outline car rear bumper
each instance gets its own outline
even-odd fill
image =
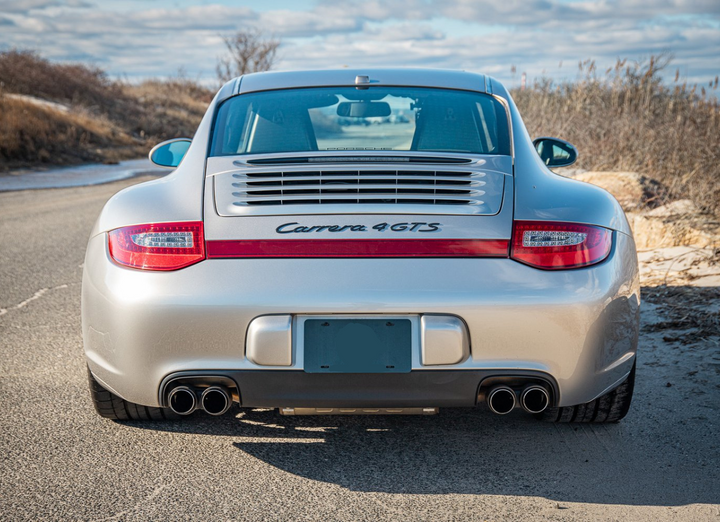
[[[165,378],[178,372],[228,372],[238,379],[242,405],[271,407],[380,406],[473,406],[480,381],[487,376],[531,372],[556,384],[555,404],[565,406],[588,402],[621,382],[633,365],[637,341],[639,301],[637,263],[631,237],[616,232],[613,251],[606,261],[590,268],[562,271],[541,271],[507,259],[210,259],[176,272],[149,272],[119,267],[109,259],[104,233],[90,239],[83,282],[83,336],[90,371],[109,389],[129,401],[150,406],[162,405],[161,386]],[[468,330],[469,352],[458,364],[425,366],[419,353],[414,353],[412,371],[404,374],[316,374],[304,372],[297,331],[292,331],[293,355],[291,364],[280,369],[256,364],[246,354],[248,327],[256,317],[279,314],[294,317],[342,314],[362,316],[404,316],[418,318],[430,313],[460,318]],[[414,342],[413,351],[420,351],[422,342]]]
[[[460,370],[412,371],[407,373],[337,374],[322,374],[299,371],[246,370],[201,372],[181,372],[169,375],[161,384],[160,396],[164,398],[176,380],[191,384],[194,376],[201,383],[203,376],[226,377],[236,384],[240,406],[263,408],[287,407],[306,408],[387,408],[472,407],[476,405],[480,383],[492,377],[506,376],[519,377],[534,382],[541,382],[547,386],[552,398],[557,395],[557,386],[548,375],[541,372],[504,371],[491,370]],[[160,402],[166,407],[165,401]]]

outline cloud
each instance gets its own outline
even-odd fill
[[[16,0],[0,0],[0,14],[15,13],[23,13],[38,9],[44,9],[48,7],[58,6],[63,3],[58,0],[23,0],[21,3]]]
[[[511,64],[531,78],[547,74],[559,77],[573,77],[577,72],[570,65],[587,58],[597,59],[599,69],[613,64],[618,57],[639,58],[671,49],[675,57],[674,64],[690,79],[708,80],[718,74],[717,54],[720,49],[720,3],[716,0],[606,0],[570,2],[561,0],[407,0],[393,2],[376,0],[319,0],[306,8],[254,10],[234,3],[184,6],[178,7],[166,0],[133,3],[122,11],[115,3],[97,3],[96,7],[83,0],[26,0],[22,2],[0,0],[0,24],[4,24],[0,49],[14,47],[34,49],[55,60],[81,60],[106,68],[111,74],[133,78],[173,75],[181,66],[190,75],[213,81],[216,58],[225,52],[221,36],[252,25],[281,40],[279,68],[291,69],[342,66],[390,66],[405,65],[462,69],[488,72],[512,83]]]

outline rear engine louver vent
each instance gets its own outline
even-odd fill
[[[370,204],[457,205],[483,205],[482,200],[485,174],[481,172],[466,172],[423,170],[374,170],[370,171],[342,170],[302,171],[242,172],[232,174],[233,204],[246,207],[251,206],[315,205],[332,204]]]

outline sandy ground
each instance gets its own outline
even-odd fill
[[[86,237],[100,209],[111,193],[138,180],[128,180],[100,186],[1,193],[0,200],[0,519],[13,520],[505,520],[720,521],[720,353],[717,251],[709,244],[680,247],[663,243],[641,251],[643,287],[642,323],[635,397],[628,418],[614,426],[542,424],[522,413],[499,417],[480,410],[445,410],[431,417],[282,417],[269,410],[236,411],[220,419],[199,414],[178,423],[118,423],[99,418],[92,409],[87,392],[79,315],[81,274]]]

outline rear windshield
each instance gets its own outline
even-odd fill
[[[225,101],[219,108],[214,126],[211,151],[212,156],[290,152],[333,151],[412,151],[510,155],[509,130],[504,106],[492,96],[479,93],[444,89],[393,87],[333,87],[267,91],[236,96]]]

